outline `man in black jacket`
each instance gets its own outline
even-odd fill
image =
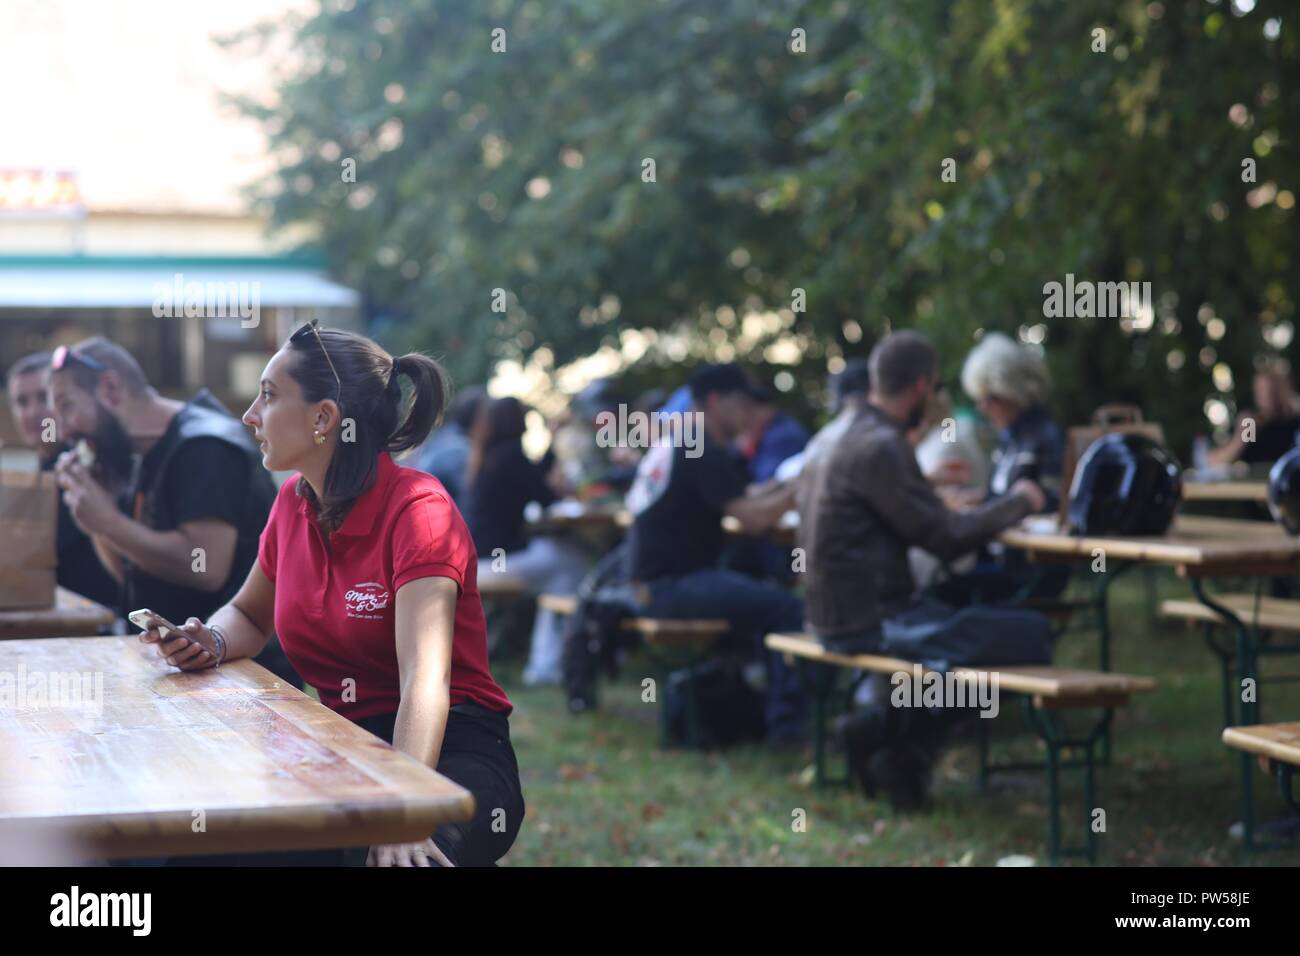
[[[259,537],[276,492],[248,430],[205,389],[187,403],[166,399],[150,386],[134,356],[116,344],[98,337],[54,351],[49,382],[50,404],[70,445],[86,444],[90,453],[64,452],[54,466],[66,505],[78,526],[88,534],[103,565],[122,586],[125,610],[148,607],[178,625],[191,616],[204,618],[235,595],[256,558]],[[273,640],[264,663],[290,682],[300,683]]]
[[[65,449],[57,432],[47,402],[47,382],[51,357],[50,352],[38,352],[22,357],[9,368],[6,382],[11,414],[23,443],[36,451],[41,471],[52,471],[58,454]],[[58,585],[107,607],[120,617],[124,612],[119,606],[121,591],[119,585],[102,566],[88,537],[75,523],[65,503],[59,498],[56,539],[57,570],[56,575]]]

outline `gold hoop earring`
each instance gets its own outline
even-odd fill
[[[317,445],[321,445],[326,441],[325,436],[321,435],[318,429],[314,431],[314,440]]]

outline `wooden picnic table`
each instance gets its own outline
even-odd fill
[[[24,684],[26,697],[0,704],[0,847],[17,837],[92,859],[310,849],[406,842],[427,838],[439,824],[471,818],[474,798],[464,789],[358,727],[248,659],[200,672],[180,673],[156,658],[156,651],[131,636],[5,642],[0,645],[0,675],[14,675],[11,693]],[[48,692],[43,702],[32,698],[42,684]],[[86,675],[84,682],[68,682],[67,675]]]
[[[1229,746],[1243,751],[1247,756],[1254,755],[1278,776],[1280,794],[1296,814],[1300,816],[1300,794],[1294,793],[1294,783],[1300,771],[1300,722],[1225,728],[1222,735],[1223,742]]]
[[[1247,480],[1184,480],[1182,500],[1190,502],[1249,502],[1267,504],[1268,498],[1268,481],[1261,479]]]
[[[57,587],[55,605],[45,608],[31,608],[0,611],[0,640],[23,638],[47,638],[94,634],[100,627],[111,625],[115,619],[115,613],[108,608],[62,587]]]
[[[797,541],[797,537],[800,524],[800,517],[798,512],[792,509],[784,513],[777,524],[758,536],[779,545],[786,546],[793,546]],[[723,531],[731,535],[742,536],[746,535],[739,520],[730,515],[724,515],[722,519]]]
[[[1172,566],[1184,577],[1293,574],[1300,570],[1300,539],[1286,533],[1282,527],[1273,522],[1186,515],[1178,515],[1167,534],[1159,536],[1074,536],[1061,531],[1053,517],[1035,516],[1002,533],[998,538],[1005,545],[1026,551],[1033,558],[1058,558],[1089,559],[1100,549],[1107,558]]]
[[[1300,768],[1300,721],[1280,724],[1225,728],[1222,735],[1224,742],[1230,746]]]
[[[1195,598],[1235,635],[1235,660],[1238,681],[1252,680],[1257,692],[1249,701],[1244,694],[1232,694],[1241,726],[1258,724],[1259,655],[1265,650],[1258,625],[1247,625],[1237,610],[1206,593],[1205,582],[1209,577],[1266,577],[1295,576],[1300,570],[1300,538],[1290,535],[1275,522],[1178,515],[1167,534],[1159,536],[1076,537],[1060,532],[1054,518],[1032,517],[998,536],[1005,545],[1026,551],[1031,561],[1096,561],[1098,556],[1105,556],[1096,593],[1102,670],[1109,670],[1109,625],[1105,595],[1112,580],[1129,567],[1144,564],[1168,565],[1189,582]],[[1254,820],[1250,755],[1243,753],[1241,778],[1244,843],[1253,846]],[[1269,653],[1284,650],[1270,645]]]
[[[631,517],[624,505],[620,502],[595,504],[570,500],[555,502],[543,511],[540,517],[529,521],[527,526],[530,532],[552,532],[574,530],[614,531],[624,529],[631,524]]]

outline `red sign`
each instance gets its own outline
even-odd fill
[[[50,216],[79,215],[84,213],[84,205],[75,173],[64,171],[42,170],[12,170],[0,169],[0,216]]]

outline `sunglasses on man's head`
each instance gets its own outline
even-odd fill
[[[64,345],[56,348],[52,354],[51,363],[51,368],[56,371],[64,369],[70,363],[78,364],[99,373],[107,371],[107,366],[95,359],[68,346]]]
[[[295,331],[289,338],[289,342],[293,343],[306,338],[309,333],[314,335],[335,377],[338,388],[338,396],[337,400],[341,405],[341,380],[319,333],[318,328],[319,323],[317,319],[313,319]]]

